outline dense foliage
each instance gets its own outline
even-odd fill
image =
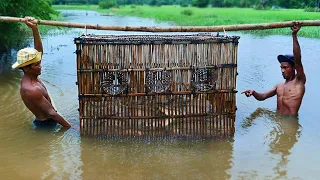
[[[21,17],[30,16],[40,19],[47,19],[45,20],[51,19],[51,14],[56,14],[58,13],[51,8],[51,1],[47,0],[0,0],[0,15],[3,16]],[[21,23],[1,22],[0,25],[0,50],[4,50],[10,47],[15,47],[19,45],[22,41],[24,33],[23,27]]]
[[[108,9],[113,7],[117,7],[115,6],[117,5],[115,1],[111,0],[108,0],[104,1],[100,1],[99,3],[99,7],[103,9]]]

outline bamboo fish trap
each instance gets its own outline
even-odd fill
[[[233,136],[234,131],[236,104],[237,48],[239,36],[222,36],[206,33],[204,34],[182,35],[127,35],[123,36],[85,35],[75,38],[77,61],[77,72],[81,134],[85,136],[122,136],[126,137],[141,136],[148,137],[169,136],[200,137]]]

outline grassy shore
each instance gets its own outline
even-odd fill
[[[60,6],[52,6],[56,9],[67,9],[90,10],[97,11],[101,13],[113,13],[119,15],[138,16],[136,17],[151,18],[163,22],[170,22],[176,25],[200,26],[232,25],[235,24],[250,24],[274,22],[278,22],[296,20],[311,20],[320,19],[320,12],[305,12],[301,9],[292,9],[270,10],[255,10],[251,8],[199,8],[191,7],[169,6],[154,7],[146,6],[134,6],[136,5],[122,6],[114,9],[108,10],[101,9],[97,6],[92,5],[88,6]],[[283,29],[279,29],[252,31],[245,31],[247,32],[262,35],[278,34],[281,35],[289,35],[291,32],[289,28],[285,28]],[[304,27],[299,34],[301,36],[313,38],[320,38],[320,27]]]

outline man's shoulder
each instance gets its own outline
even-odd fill
[[[285,83],[283,82],[281,82],[277,84],[276,83],[275,88],[278,88],[284,86]]]
[[[22,80],[21,84],[21,88],[19,88],[23,91],[36,91],[37,89],[37,87],[32,85],[33,84],[31,84],[27,82],[23,82]]]
[[[36,86],[33,85],[29,83],[23,83],[22,81],[21,85],[20,92],[22,96],[32,96],[36,95],[41,94],[41,90]]]

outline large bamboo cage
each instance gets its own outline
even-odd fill
[[[81,135],[87,136],[128,137],[161,137],[165,136],[188,137],[218,137],[233,136],[235,129],[236,95],[237,57],[238,36],[223,36],[207,33],[203,34],[175,35],[127,35],[123,36],[99,35],[83,35],[75,39],[77,59],[77,73]]]

